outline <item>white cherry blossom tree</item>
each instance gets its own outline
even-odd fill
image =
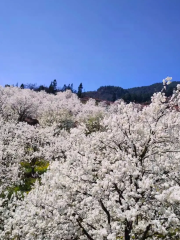
[[[27,134],[37,143],[37,139],[43,139],[43,144],[39,144],[39,152],[33,152],[33,156],[40,154],[50,162],[48,171],[41,177],[41,181],[37,181],[32,190],[21,199],[14,194],[5,207],[0,209],[3,226],[1,226],[0,237],[5,240],[9,239],[28,240],[40,239],[55,240],[61,239],[66,240],[115,240],[119,239],[128,240],[136,239],[141,240],[150,239],[155,240],[159,239],[174,240],[180,239],[180,133],[180,113],[172,108],[179,103],[179,84],[176,91],[168,103],[163,92],[154,94],[150,105],[142,108],[133,103],[127,104],[123,101],[119,101],[108,107],[103,104],[96,106],[92,99],[86,104],[82,104],[70,91],[58,96],[47,96],[42,92],[39,96],[43,94],[42,109],[38,108],[37,112],[45,125],[36,128],[32,127],[31,132]],[[71,111],[73,120],[79,121],[79,126],[68,131],[62,129],[57,131],[57,120],[51,120],[50,126],[46,125],[49,108],[56,113],[63,109]],[[101,113],[100,127],[89,131],[88,126],[84,120],[92,116],[96,118]],[[165,85],[172,79],[168,78],[162,81]],[[81,105],[74,108],[75,103]],[[53,105],[48,104],[49,99]],[[29,160],[29,155],[25,156]]]

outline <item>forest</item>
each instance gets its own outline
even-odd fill
[[[35,91],[39,91],[43,90],[47,92],[47,93],[51,93],[55,94],[58,92],[63,92],[67,90],[71,90],[72,92],[77,94],[79,98],[91,98],[99,100],[103,100],[107,101],[114,102],[119,99],[123,99],[124,101],[128,103],[132,102],[139,103],[146,103],[144,102],[150,103],[151,99],[151,96],[155,93],[161,91],[162,87],[162,83],[157,83],[147,86],[128,88],[130,89],[123,89],[122,87],[116,86],[103,86],[99,87],[96,91],[86,91],[86,93],[83,89],[83,85],[84,84],[80,83],[77,90],[74,89],[73,84],[74,83],[68,84],[64,84],[63,87],[58,87],[57,84],[57,80],[55,79],[50,83],[49,87],[48,87],[44,85],[37,86],[37,84],[23,84],[23,82],[20,86],[23,90],[24,88],[28,89],[32,89]],[[180,82],[176,81],[175,81],[168,85],[165,93],[167,97],[171,96],[177,84],[179,84]],[[11,86],[7,84],[6,84],[5,86]],[[15,85],[18,86],[18,84]]]
[[[180,113],[178,107],[180,103],[180,84],[171,83],[171,77],[166,77],[155,93],[151,95],[150,104],[145,106],[134,101],[128,102],[119,98],[108,105],[105,100],[98,103],[92,97],[85,103],[81,102],[83,85],[81,84],[76,92],[67,89],[63,91],[57,91],[55,80],[50,84],[51,88],[39,90],[21,85],[0,87],[0,239],[5,240],[132,240],[156,240],[160,239],[169,240],[180,240]],[[96,92],[115,90],[119,94],[127,94],[124,89],[106,86],[99,88]],[[173,92],[171,97],[167,98],[167,91],[172,84]],[[142,91],[138,87],[137,94]]]
[[[95,91],[86,92],[83,94],[87,97],[104,100],[111,101],[113,102],[119,99],[123,99],[127,103],[131,102],[142,103],[148,102],[149,104],[151,100],[151,96],[155,93],[161,91],[162,87],[162,83],[157,83],[147,86],[137,87],[126,89],[120,88],[122,87],[110,86],[103,86],[99,88]],[[180,82],[175,82],[174,80],[171,85],[167,86],[166,93],[165,93],[167,97],[171,96],[173,93],[173,91]]]

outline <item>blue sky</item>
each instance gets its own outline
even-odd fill
[[[108,85],[120,86],[124,88],[147,85],[162,81],[166,76],[172,76],[174,81],[180,81],[180,0],[28,0],[5,0],[0,2],[0,85],[22,83],[33,83],[49,85],[52,80],[57,79],[58,86],[61,87],[65,84],[73,83],[75,90],[82,81],[85,91],[94,90],[101,86]]]

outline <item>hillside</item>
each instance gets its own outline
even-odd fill
[[[153,94],[153,93],[161,91],[163,86],[162,83],[157,83],[147,86],[137,87],[126,89],[121,88],[123,87],[111,86],[102,86],[95,91],[89,91],[84,93],[84,97],[89,97],[104,100],[110,101],[114,101],[121,98],[128,102],[133,101],[141,103],[142,102],[150,101],[151,97]],[[180,83],[179,81],[173,81],[167,88],[166,95],[168,96],[172,95],[173,90],[176,86],[176,85]]]
[[[99,88],[98,87],[97,91],[93,91],[85,92],[85,97],[89,97],[103,100],[112,101],[113,99],[114,94],[116,94],[116,98],[118,99],[123,97],[121,96],[123,96],[128,93],[128,91],[120,87],[110,86],[103,86]]]

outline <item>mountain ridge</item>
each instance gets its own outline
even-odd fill
[[[133,101],[138,103],[147,102],[151,100],[151,96],[156,92],[160,92],[163,88],[163,84],[161,83],[155,83],[148,86],[135,87],[126,89],[123,88],[118,86],[103,86],[99,87],[96,91],[90,91],[84,92],[83,96],[107,101],[111,101],[114,102],[114,101],[122,98],[123,99],[127,102],[129,102]],[[177,84],[180,84],[180,81],[174,81],[169,85],[167,86],[166,95],[167,96],[173,95],[172,94],[174,89],[176,88]]]

